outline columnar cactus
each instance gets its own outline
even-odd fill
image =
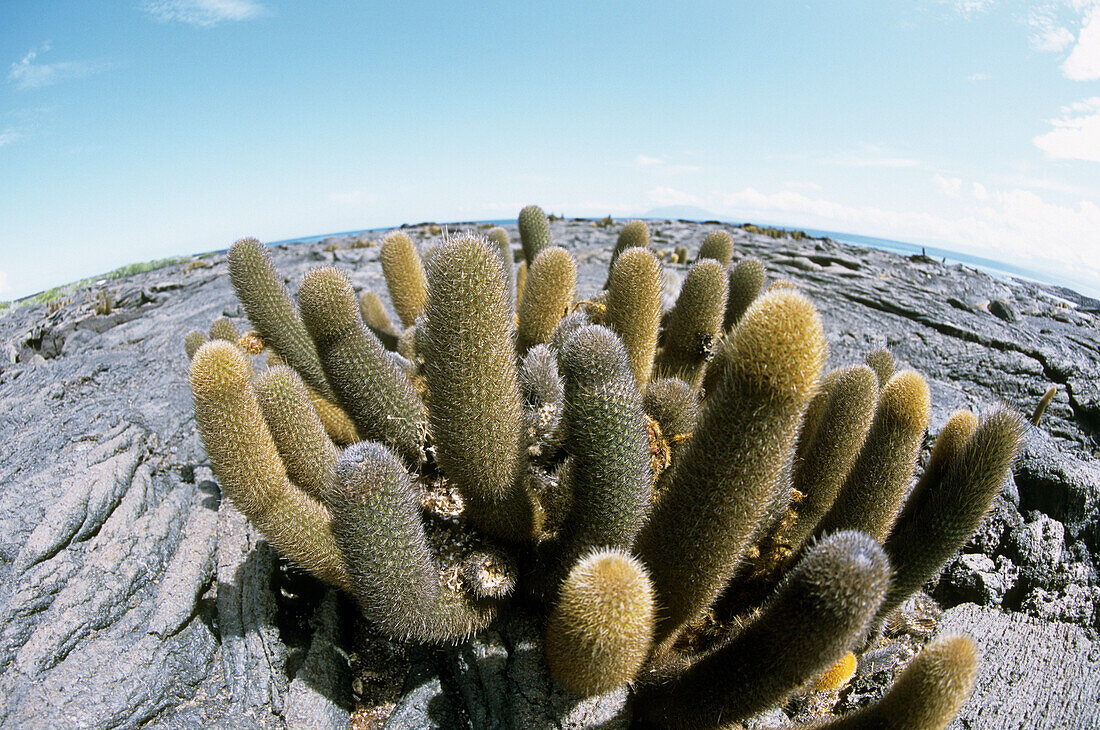
[[[232,342],[195,332],[185,339],[198,429],[225,494],[290,562],[347,592],[372,624],[395,639],[434,643],[461,642],[505,611],[528,611],[544,628],[546,665],[563,688],[581,697],[631,686],[636,726],[709,728],[732,724],[782,701],[879,640],[877,628],[971,536],[1008,471],[1022,436],[1021,418],[1003,410],[981,420],[965,411],[955,415],[941,433],[924,474],[906,502],[906,493],[928,420],[930,391],[920,374],[895,368],[888,353],[821,375],[827,351],[823,328],[813,303],[786,283],[760,294],[764,268],[751,258],[728,270],[725,237],[708,238],[672,312],[660,320],[660,262],[646,247],[644,225],[627,224],[636,241],[617,250],[605,291],[574,305],[575,260],[567,250],[551,246],[546,216],[533,205],[520,214],[528,280],[511,293],[508,236],[455,235],[433,248],[421,282],[410,238],[389,236],[382,258],[404,263],[401,275],[387,273],[391,298],[407,327],[400,337],[384,328],[379,302],[357,297],[348,277],[330,266],[308,272],[293,301],[259,242],[246,238],[229,250],[230,274],[256,333]],[[976,659],[966,639],[944,639],[929,644],[880,703],[834,725],[900,727],[897,717],[917,718],[913,727],[943,727],[967,695]],[[267,346],[269,368],[256,375],[250,356]]]

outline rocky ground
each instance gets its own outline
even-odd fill
[[[402,727],[612,727],[621,696],[579,705],[553,688],[541,663],[536,629],[520,621],[506,622],[459,649],[433,650],[397,646],[372,635],[343,596],[284,566],[258,534],[221,498],[192,423],[182,336],[224,314],[247,329],[227,277],[224,254],[214,254],[80,291],[68,302],[20,307],[0,318],[0,718],[1,727],[336,727],[344,725]],[[933,435],[957,407],[985,411],[1002,402],[1029,414],[1051,384],[1059,391],[1039,426],[1030,430],[1018,464],[981,531],[929,590],[944,610],[934,630],[967,632],[976,638],[983,659],[977,687],[953,728],[1100,727],[1100,449],[1100,317],[1035,284],[1001,282],[971,269],[811,239],[775,238],[732,227],[737,256],[754,255],[765,262],[770,278],[790,278],[818,304],[829,336],[831,366],[858,363],[869,349],[883,347],[927,376],[933,393]],[[293,289],[308,267],[331,262],[348,272],[355,284],[385,292],[376,246],[355,247],[350,239],[274,248],[274,261]],[[619,225],[599,227],[588,221],[554,221],[551,231],[580,261],[580,296],[591,294],[602,284]],[[902,645],[865,661],[842,702],[856,703],[906,658]],[[686,245],[693,255],[710,225],[656,220],[650,223],[656,249]],[[438,229],[425,224],[408,230],[427,242]]]

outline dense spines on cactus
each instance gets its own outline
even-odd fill
[[[311,401],[305,385],[294,371],[284,366],[277,366],[266,370],[257,377],[255,386],[257,399],[291,482],[319,501],[323,499],[324,492],[334,479],[337,459],[339,455]]]
[[[634,677],[639,723],[712,721],[778,702],[801,675],[812,681],[841,654],[828,658],[838,635],[864,622],[844,652],[866,637],[968,537],[993,496],[1018,444],[1020,419],[995,416],[975,430],[971,414],[953,416],[883,548],[895,564],[896,585],[868,625],[864,601],[835,621],[806,609],[797,622],[782,606],[818,590],[798,581],[803,564],[836,535],[800,549],[799,518],[812,523],[811,500],[829,501],[820,481],[852,480],[851,460],[879,389],[866,367],[839,369],[814,382],[825,352],[814,308],[785,281],[773,286],[721,340],[719,356],[708,364],[704,392],[674,378],[647,382],[641,399],[637,368],[612,333],[591,325],[623,322],[611,290],[584,300],[517,364],[516,309],[501,256],[508,243],[464,236],[424,253],[428,269],[439,274],[434,330],[429,312],[399,338],[377,326],[373,343],[346,279],[317,271],[302,284],[302,312],[324,361],[383,361],[398,387],[382,392],[409,392],[417,443],[399,458],[388,446],[366,442],[346,450],[342,478],[333,477],[337,448],[361,437],[345,412],[283,367],[279,337],[209,345],[218,356],[196,355],[205,375],[195,385],[196,415],[224,490],[292,561],[349,591],[376,624],[393,637],[432,642],[456,640],[486,625],[518,586],[514,609],[547,598],[553,610],[545,642],[551,667],[563,685],[583,694],[611,690]],[[555,598],[579,552],[613,542],[642,587],[619,593],[609,585],[590,593],[592,640],[564,632]],[[230,256],[262,305],[257,316],[278,323],[289,300],[262,247]],[[617,629],[599,639],[638,595],[646,595],[647,630]],[[956,709],[950,687],[926,684],[908,703]],[[259,354],[268,343],[269,371],[254,379],[245,353]],[[645,249],[617,253],[612,273],[633,258],[655,260]],[[322,374],[325,382],[349,379],[347,364]],[[640,526],[633,547],[648,564],[644,569],[624,548]],[[661,338],[675,341],[679,327],[669,318]],[[888,515],[896,509],[889,497],[874,509]],[[441,416],[431,426],[421,397]],[[885,405],[899,387],[888,383],[880,398]],[[619,638],[635,634],[645,636],[608,650]],[[456,247],[475,254],[456,264]],[[752,676],[743,667],[773,662]],[[731,293],[723,318],[738,308]],[[376,388],[378,378],[351,377]],[[770,635],[765,651],[751,642]],[[779,582],[780,593],[760,606]],[[824,581],[843,588],[848,578]]]
[[[516,297],[516,280],[514,259],[512,246],[507,231],[500,227],[494,227],[486,232],[486,237],[498,247],[504,271],[506,287],[509,301],[518,305],[518,301]]]
[[[966,409],[954,412],[948,419],[936,439],[923,472],[907,497],[893,529],[898,530],[911,519],[915,509],[924,503],[924,496],[929,488],[939,483],[948,468],[952,464],[978,427],[979,421],[977,416]]]
[[[732,236],[725,230],[711,231],[705,238],[698,253],[698,260],[711,259],[718,261],[724,267],[728,267],[732,258],[733,248]]]
[[[209,332],[210,339],[216,339],[225,341],[236,344],[240,337],[240,333],[234,324],[227,317],[220,317],[212,321]]]
[[[671,468],[667,486],[638,538],[636,549],[651,571],[661,605],[665,607],[657,632],[659,642],[674,636],[713,602],[740,559],[757,524],[774,495],[787,453],[791,449],[801,413],[825,358],[826,346],[822,326],[812,303],[794,291],[768,293],[753,304],[727,346],[732,350],[718,388],[707,400],[693,436]]]
[[[895,571],[891,589],[882,610],[882,619],[936,574],[976,531],[1006,479],[1019,448],[1023,433],[1023,424],[1017,414],[1000,409],[980,423],[956,454],[944,455],[938,478],[915,495],[913,505],[907,507],[904,521],[900,521],[884,545]]]
[[[556,456],[561,438],[560,427],[564,396],[564,387],[559,372],[556,351],[547,345],[537,345],[528,351],[519,369],[519,382],[523,405],[524,428],[528,458],[537,463],[546,462]]]
[[[625,224],[619,234],[609,265],[608,280],[604,283],[604,288],[608,287],[612,271],[619,257],[626,251],[632,248],[639,248],[648,249],[650,244],[650,231],[648,226],[643,220],[634,220]]]
[[[416,489],[412,479],[399,458],[380,443],[362,442],[348,448],[339,459],[336,484],[326,492],[326,503],[333,516],[332,530],[347,565],[350,590],[365,616],[391,636],[427,642],[451,641],[463,638],[487,625],[495,615],[495,602],[477,600],[449,584],[434,561],[420,515]]]
[[[361,293],[359,299],[361,317],[366,325],[374,329],[396,334],[396,330],[391,319],[388,314],[382,301],[378,294],[368,289],[364,289]]]
[[[302,317],[272,265],[266,248],[254,238],[244,238],[231,245],[227,255],[230,276],[236,293],[249,319],[267,346],[299,374],[308,386],[330,400],[336,400],[335,394],[326,377],[318,356],[315,344],[305,326]]]
[[[826,390],[814,398],[821,406],[820,413],[805,417],[797,458],[792,467],[792,486],[801,496],[796,507],[796,518],[784,536],[791,549],[796,551],[813,532],[817,524],[829,510],[852,468],[871,423],[875,410],[878,385],[874,374],[868,366],[854,366],[832,374]]]
[[[520,211],[517,222],[525,259],[528,266],[532,265],[539,252],[543,249],[552,245],[549,227],[549,221],[546,215],[538,205],[528,205]],[[516,294],[520,294],[518,286]]]
[[[706,366],[722,333],[722,324],[727,301],[728,283],[726,271],[717,261],[705,260],[692,266],[685,279],[676,305],[669,314],[663,348],[656,358],[655,368],[661,375],[681,378],[694,386],[699,384]]]
[[[403,232],[395,232],[384,238],[379,257],[395,311],[405,327],[413,325],[424,309],[427,297],[427,284],[421,257],[410,237]]]
[[[561,247],[551,246],[540,251],[530,269],[523,297],[518,309],[518,351],[522,355],[532,346],[548,342],[556,327],[573,303],[576,289],[576,263],[572,255]]]
[[[963,635],[949,635],[934,639],[913,659],[881,700],[859,711],[832,721],[812,726],[821,730],[863,730],[870,728],[885,730],[942,730],[951,722],[970,693],[977,674],[977,653],[973,640]]]
[[[369,440],[377,440],[392,446],[410,465],[419,462],[425,417],[424,408],[407,377],[387,356],[377,337],[363,325],[353,289],[345,274],[331,267],[321,267],[307,273],[298,292],[303,319],[314,340],[326,373],[337,393],[339,404],[352,420],[360,437]]]
[[[234,345],[218,340],[203,344],[192,359],[190,377],[196,419],[204,446],[223,490],[232,502],[270,541],[291,562],[337,585],[347,585],[346,569],[331,530],[331,516],[324,506],[291,483],[251,386],[252,367],[247,355]]]
[[[930,415],[930,394],[926,380],[914,371],[902,371],[891,377],[882,390],[875,415],[861,450],[832,506],[815,529],[815,534],[820,535],[843,529],[859,529],[869,534],[881,543],[886,539],[905,498]]]
[[[723,323],[723,329],[728,332],[734,327],[752,302],[759,295],[765,279],[765,270],[763,264],[757,259],[753,257],[747,257],[740,260],[736,266],[729,271],[728,282],[728,298]]]
[[[207,342],[208,338],[206,334],[197,330],[192,330],[185,335],[184,340],[184,349],[189,359],[193,358],[195,354],[201,346]]]
[[[879,348],[869,352],[865,358],[866,363],[875,373],[879,382],[880,387],[884,387],[894,373],[895,369],[895,361],[890,351],[883,348]]]
[[[653,368],[661,316],[661,267],[655,256],[646,248],[633,248],[624,252],[613,265],[609,279],[606,317],[609,327],[620,336],[629,354],[632,369],[639,388],[645,388]]]
[[[423,321],[417,332],[417,349],[424,359],[423,372],[430,393],[428,411],[436,461],[464,496],[468,520],[478,528],[501,539],[514,541],[532,538],[533,507],[520,478],[523,470],[521,459],[522,418],[515,351],[515,331],[501,269],[493,245],[478,236],[459,236],[443,244],[429,267],[429,297]]]
[[[888,589],[890,566],[881,548],[866,535],[851,531],[837,533],[814,545],[786,577],[756,618],[728,643],[692,662],[688,668],[666,679],[658,673],[639,688],[636,710],[642,727],[681,728],[718,728],[771,707],[840,659],[863,635]]]
[[[565,688],[584,696],[596,695],[615,689],[632,680],[648,656],[656,610],[653,591],[644,566],[624,550],[604,549],[587,554],[572,567],[557,596],[546,629],[546,657],[553,676]]]
[[[603,326],[589,326],[578,331],[569,341],[560,359],[565,392],[562,424],[566,439],[565,448],[570,460],[568,481],[573,503],[555,551],[566,567],[591,548],[603,547],[630,548],[648,512],[651,480],[649,461],[649,447],[640,394],[630,368],[625,349],[617,336]]]

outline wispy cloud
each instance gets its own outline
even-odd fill
[[[229,21],[244,21],[253,19],[264,14],[266,10],[263,5],[253,0],[145,0],[142,9],[159,22],[181,22],[200,27],[210,27]]]
[[[971,17],[977,15],[986,11],[994,4],[994,0],[948,0],[956,11],[967,17]]]
[[[972,82],[979,82],[986,81],[991,79],[991,75],[986,73],[975,73],[967,76],[965,80]]]
[[[961,194],[963,180],[957,177],[947,177],[937,173],[932,176],[933,183],[947,196],[953,198],[959,198]]]
[[[51,51],[51,44],[47,41],[38,48],[28,51],[20,61],[10,64],[7,80],[20,89],[31,89],[51,85],[69,79],[86,76],[105,69],[110,65],[85,61],[63,61],[52,63],[38,63],[38,55]]]
[[[1007,261],[1024,262],[1049,272],[1062,272],[1100,288],[1100,267],[1090,244],[1100,226],[1100,206],[1090,200],[1081,200],[1072,205],[1052,204],[1033,192],[1017,188],[999,190],[958,180],[958,194],[961,204],[956,212],[940,214],[926,210],[894,210],[870,206],[851,205],[788,190],[767,193],[751,188],[731,192],[715,191],[704,195],[667,188],[652,189],[649,197],[670,201],[679,199],[733,217],[786,218],[788,223],[913,241],[936,240],[951,244],[963,250]],[[954,178],[944,178],[950,188],[954,189]]]
[[[1050,120],[1054,129],[1034,138],[1033,142],[1051,158],[1062,159],[1071,159],[1100,162],[1100,96],[1072,104],[1062,109],[1063,118]]]
[[[822,159],[825,164],[843,167],[864,168],[917,168],[924,167],[924,163],[918,160],[900,155],[886,148],[875,145],[865,145],[855,151],[845,152],[828,156]]]
[[[694,173],[700,171],[702,167],[695,165],[669,162],[668,156],[655,157],[642,154],[637,154],[634,160],[634,165],[638,168],[661,174],[672,175]]]
[[[796,180],[791,180],[783,183],[786,188],[793,190],[819,191],[823,188],[818,184],[810,181]]]
[[[650,190],[648,194],[649,200],[655,204],[662,206],[690,205],[693,206],[703,206],[704,200],[699,196],[672,188],[664,186],[660,186]]]
[[[1093,5],[1083,23],[1076,44],[1070,54],[1061,66],[1062,70],[1066,77],[1072,80],[1085,81],[1091,81],[1100,80],[1100,3]]]
[[[7,128],[0,132],[0,147],[13,143],[19,139],[21,135],[13,128]]]

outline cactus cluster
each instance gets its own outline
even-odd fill
[[[584,301],[576,297],[576,259],[551,241],[547,217],[534,205],[518,216],[524,260],[517,280],[507,232],[445,237],[426,262],[404,233],[385,238],[380,257],[400,327],[391,322],[374,293],[356,293],[346,275],[328,266],[308,272],[292,299],[258,241],[241,239],[228,252],[232,282],[255,331],[240,337],[225,324],[186,337],[196,421],[223,491],[289,561],[351,594],[366,619],[395,639],[455,643],[488,626],[501,611],[529,611],[543,621],[547,666],[564,689],[589,697],[630,685],[632,721],[637,727],[722,727],[781,703],[795,693],[842,685],[853,672],[854,654],[876,644],[886,618],[933,576],[975,531],[1010,468],[1022,436],[1021,418],[1004,409],[982,419],[960,411],[943,428],[921,479],[909,488],[929,419],[929,387],[917,372],[896,369],[889,352],[876,351],[862,364],[825,371],[828,344],[811,301],[788,285],[763,290],[764,266],[749,257],[732,264],[733,242],[725,231],[708,235],[671,311],[661,312],[661,268],[644,221],[623,226],[603,291]],[[853,717],[827,719],[837,727],[944,727],[972,685],[976,655],[968,638],[954,637],[930,643],[881,701]],[[252,357],[266,346],[268,367],[257,373]]]

